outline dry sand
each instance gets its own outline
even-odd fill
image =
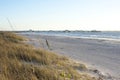
[[[55,36],[47,36],[43,35],[27,34],[20,34],[24,36],[25,36],[31,40],[27,43],[29,43],[39,48],[40,47],[45,48],[43,49],[48,49],[48,47],[46,45],[46,40],[47,40],[50,46],[50,48],[53,52],[57,52],[58,53],[66,56],[78,61],[81,61],[87,64],[89,68],[90,67],[93,67],[101,71],[103,73],[101,74],[108,75],[109,77],[109,78],[105,80],[120,80],[120,42],[108,40],[92,39],[76,38],[65,37]],[[110,75],[112,76],[109,76]],[[113,78],[115,79],[112,79]]]

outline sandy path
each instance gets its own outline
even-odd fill
[[[42,47],[46,49],[47,49],[47,47],[45,43],[46,38],[47,39],[52,50],[53,51],[67,56],[72,58],[73,59],[81,61],[93,66],[98,69],[104,72],[103,74],[109,74],[115,77],[118,77],[120,80],[120,42],[109,41],[105,40],[87,39],[76,38],[62,37],[48,36],[36,35],[31,34],[27,35],[23,35],[29,38],[30,39],[31,39],[30,45],[31,44],[32,44],[36,46],[37,47]]]

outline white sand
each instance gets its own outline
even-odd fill
[[[57,52],[58,53],[69,57],[76,60],[81,61],[88,64],[89,65],[100,70],[103,74],[108,75],[113,75],[111,76],[115,77],[119,78],[119,79],[112,79],[115,80],[120,80],[120,47],[120,42],[111,41],[103,40],[91,39],[75,38],[64,37],[50,36],[40,35],[26,34],[28,35],[23,34],[21,35],[25,36],[31,40],[30,42],[27,42],[37,47],[41,47],[47,49],[48,49],[45,42],[46,40],[47,39],[51,49],[52,49],[53,52]]]

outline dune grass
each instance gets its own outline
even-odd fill
[[[83,65],[82,66],[77,64],[78,65],[72,65],[74,64],[70,62],[68,58],[61,56],[59,56],[51,52],[45,51],[47,50],[40,49],[36,49],[33,47],[29,45],[23,43],[22,41],[25,40],[24,38],[15,34],[11,32],[0,32],[0,80],[96,80],[95,78],[91,77],[90,76],[86,74],[82,74],[78,73],[76,69],[78,68],[82,70],[87,68]]]

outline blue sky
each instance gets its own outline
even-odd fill
[[[12,24],[14,29],[17,30],[27,30],[31,29],[36,30],[120,30],[120,0],[0,0],[0,30],[11,30],[11,28],[6,18],[10,18],[9,19]]]

